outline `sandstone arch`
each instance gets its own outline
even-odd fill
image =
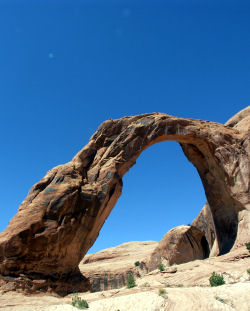
[[[122,118],[117,120],[110,120],[103,122],[89,142],[69,163],[55,167],[38,183],[34,185],[6,229],[0,236],[0,275],[19,277],[22,273],[32,279],[47,278],[54,282],[74,276],[78,278],[78,264],[96,239],[103,224],[114,206],[122,191],[122,177],[135,163],[141,152],[153,144],[167,140],[174,140],[180,143],[184,153],[197,169],[202,181],[213,218],[216,232],[215,237],[218,244],[220,254],[227,252],[234,246],[241,244],[246,240],[249,230],[248,185],[248,151],[249,145],[247,125],[249,121],[250,109],[246,108],[229,121],[227,125],[206,121],[180,118],[160,113],[154,113]]]

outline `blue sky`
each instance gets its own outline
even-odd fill
[[[4,230],[32,185],[41,179],[52,167],[69,161],[88,141],[101,122],[107,119],[151,112],[162,112],[182,117],[210,120],[223,123],[240,110],[249,105],[250,93],[249,85],[250,25],[250,3],[246,1],[156,1],[83,1],[49,1],[45,0],[27,1],[0,0],[0,128],[1,142],[0,165],[1,174],[0,185],[1,192],[0,201],[0,231]],[[198,214],[206,200],[201,182],[195,169],[184,156],[178,144],[174,142],[165,142],[153,146],[144,152],[124,179],[123,194],[104,226],[91,252],[133,240],[160,240],[166,232],[174,226],[190,223]]]

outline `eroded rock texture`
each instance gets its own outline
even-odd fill
[[[133,273],[135,277],[141,277],[149,271],[146,265],[146,260],[152,253],[159,243],[154,241],[146,241],[142,242],[131,242],[125,243],[116,247],[109,248],[98,252],[97,254],[86,255],[79,265],[80,270],[85,277],[89,278],[93,292],[114,289],[124,287],[128,282],[128,275]],[[138,261],[138,266],[134,265]]]
[[[22,274],[27,276],[31,279],[39,279],[44,278],[57,281],[79,273],[78,266],[80,261],[95,241],[102,226],[122,192],[122,177],[135,163],[139,155],[147,148],[156,143],[168,140],[174,140],[180,143],[185,154],[197,169],[202,180],[214,223],[215,233],[219,254],[227,252],[234,247],[247,241],[249,234],[249,207],[248,203],[249,175],[249,106],[233,118],[225,125],[207,121],[180,118],[160,113],[147,114],[106,121],[102,123],[95,134],[91,137],[90,141],[69,163],[55,167],[38,183],[34,185],[6,229],[0,236],[0,275],[18,277]]]
[[[146,264],[150,272],[151,271],[157,268],[160,263],[162,263],[166,266],[170,266],[176,264],[180,264],[184,263],[198,259],[203,259],[209,257],[209,246],[205,237],[203,233],[198,229],[192,226],[188,226],[182,225],[172,229],[167,233],[165,235],[150,256],[150,257]]]
[[[220,252],[219,253],[218,243],[216,237],[216,231],[212,212],[208,203],[209,202],[207,202],[199,214],[192,223],[192,227],[194,227],[202,232],[208,244],[210,257],[211,256],[217,256]]]

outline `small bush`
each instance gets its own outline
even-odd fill
[[[158,290],[158,295],[164,297],[162,298],[166,298],[166,293],[167,293],[165,289],[161,288]]]
[[[137,267],[140,266],[140,262],[138,261],[137,261],[133,264]]]
[[[245,242],[246,247],[249,251],[250,253],[250,242],[246,243]]]
[[[220,302],[223,303],[225,303],[225,300],[222,298],[218,296],[216,296],[215,299]]]
[[[86,300],[82,300],[78,295],[76,292],[72,298],[72,305],[77,308],[82,310],[85,309],[89,308],[89,306]]]
[[[225,282],[223,276],[223,275],[218,274],[214,272],[213,272],[211,277],[209,279],[210,284],[213,288],[215,286],[219,286],[225,284]]]
[[[133,273],[131,273],[128,275],[128,279],[127,288],[132,288],[136,286]]]
[[[163,264],[159,264],[158,267],[158,269],[162,272],[163,272],[165,268]]]
[[[250,274],[250,267],[248,270],[247,268],[247,273]]]
[[[175,286],[179,287],[183,287],[183,284],[178,284]]]

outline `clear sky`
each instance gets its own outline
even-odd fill
[[[4,230],[32,185],[40,180],[52,167],[69,161],[88,141],[101,122],[107,119],[151,112],[162,112],[182,117],[202,119],[223,123],[240,110],[249,105],[250,93],[250,2],[241,0],[230,1],[142,0],[120,1],[70,0],[66,1],[46,0],[26,1],[0,0],[0,131],[1,139],[0,170],[1,174],[0,185],[0,231]],[[135,165],[124,178],[123,194],[104,226],[91,252],[129,241],[142,240],[160,240],[166,232],[174,226],[190,223],[198,214],[206,200],[201,182],[195,168],[188,162],[177,143],[165,142],[153,146],[142,154]]]

